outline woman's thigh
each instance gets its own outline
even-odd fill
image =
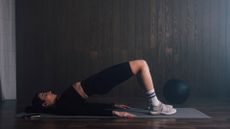
[[[81,84],[83,88],[87,95],[100,94],[104,94],[108,92],[114,87],[127,80],[132,76],[133,76],[133,73],[131,69],[130,64],[129,62],[124,62],[119,64],[118,64],[107,68],[95,74],[94,74],[82,81],[81,80]]]

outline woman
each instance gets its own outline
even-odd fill
[[[123,82],[127,80],[134,75],[140,75],[148,99],[149,105],[149,110],[150,114],[154,115],[159,114],[170,115],[176,113],[176,109],[172,107],[174,106],[164,104],[158,100],[156,95],[149,68],[147,62],[144,60],[132,60],[115,65],[105,69],[104,70],[89,77],[84,80],[75,82],[72,86],[65,90],[60,97],[50,91],[46,92],[41,92],[35,95],[32,101],[32,107],[38,111],[66,115],[95,115],[110,116],[112,115],[120,117],[126,117],[128,118],[136,116],[132,114],[127,112],[117,111],[113,109],[118,108],[128,108],[128,106],[124,105],[111,104],[95,103],[91,103],[87,102],[87,98],[93,95],[98,94],[103,94],[107,93],[114,87]]]

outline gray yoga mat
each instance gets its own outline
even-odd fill
[[[178,112],[172,115],[150,115],[148,111],[148,110],[141,109],[135,108],[129,108],[131,109],[119,110],[120,111],[126,111],[134,114],[138,117],[136,118],[150,118],[148,119],[155,118],[189,118],[189,119],[193,118],[206,119],[211,117],[193,108],[176,108]],[[48,114],[26,113],[20,113],[15,117],[20,118],[39,118],[44,119],[42,118],[55,119],[101,119],[106,118],[104,119],[111,118],[117,118],[113,116],[87,116],[69,115],[56,115]]]

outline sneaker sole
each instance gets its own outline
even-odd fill
[[[162,112],[158,112],[150,111],[150,114],[153,115],[172,115],[176,113],[177,111],[175,108],[172,112],[166,113]]]

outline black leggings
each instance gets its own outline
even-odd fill
[[[109,92],[112,88],[125,81],[129,79],[133,74],[131,70],[129,62],[124,62],[110,67],[105,69],[98,73],[92,75],[86,79],[82,81],[81,82],[82,87],[86,94],[89,96],[96,94],[104,94]]]

